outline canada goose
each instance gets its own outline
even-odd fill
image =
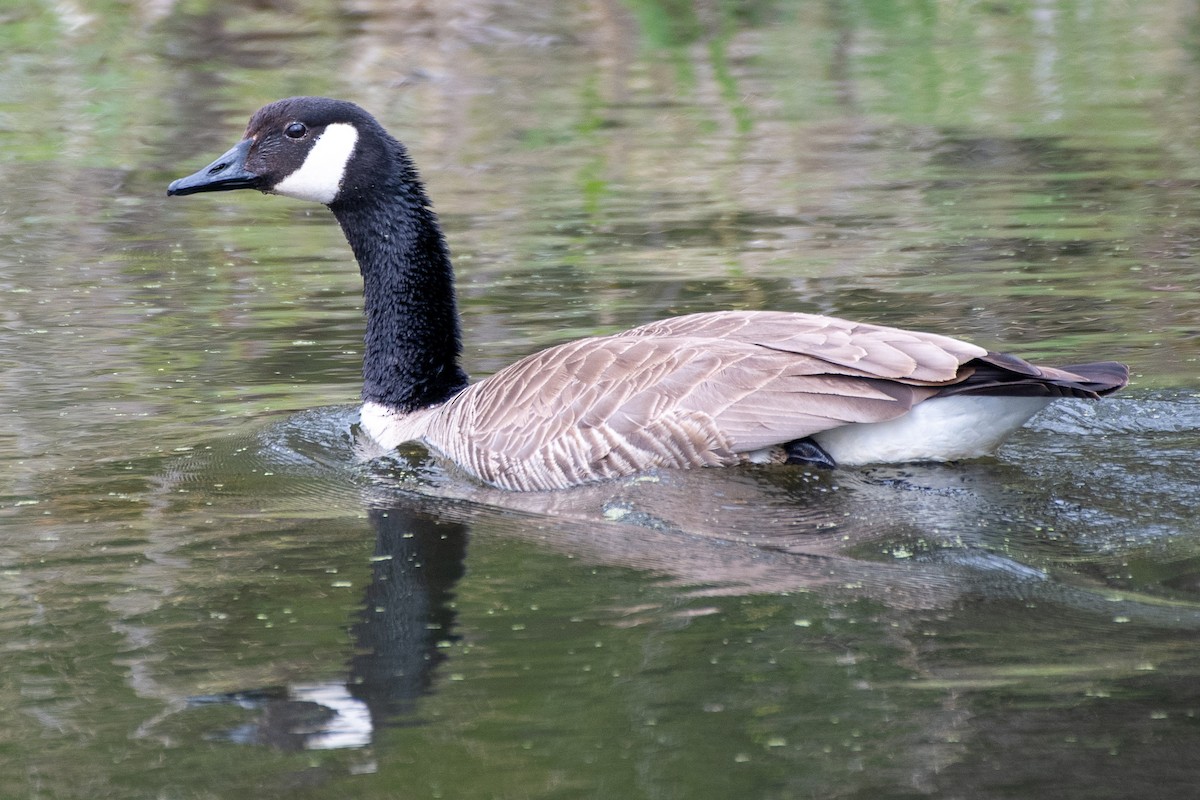
[[[1112,361],[1050,369],[946,337],[802,313],[731,311],[693,314],[650,323],[621,333],[572,341],[532,355],[472,385],[459,365],[461,345],[451,263],[439,224],[406,149],[367,112],[348,101],[297,96],[268,104],[252,116],[243,140],[206,168],[169,184],[168,196],[247,188],[323,203],[334,213],[354,253],[364,280],[365,341],[362,428],[386,448],[417,440],[479,480],[509,490],[550,490],[660,467],[725,466],[748,462],[788,462],[826,467],[891,462],[960,460],[986,455],[1055,397],[1099,398],[1126,385],[1128,369]]]

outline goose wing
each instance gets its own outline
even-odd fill
[[[898,416],[942,387],[963,379],[961,364],[987,351],[956,340],[812,315],[760,312],[718,312],[670,319],[611,336],[578,340],[537,353],[472,386],[448,402],[430,425],[425,441],[481,479],[509,489],[548,489],[660,467],[727,465],[744,459],[745,454],[852,422],[878,422]]]
[[[905,330],[818,315],[764,311],[725,311],[686,315],[653,322],[616,335],[622,337],[697,336],[747,344],[816,358],[839,374],[933,384],[948,384],[963,379],[958,370],[964,363],[989,354],[984,348],[945,336]]]

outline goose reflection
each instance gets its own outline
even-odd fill
[[[242,744],[268,745],[285,751],[364,747],[371,743],[379,727],[417,722],[417,701],[431,689],[438,666],[445,660],[445,645],[455,640],[455,613],[452,604],[454,586],[464,573],[468,534],[466,524],[439,519],[411,507],[371,508],[367,514],[376,538],[371,579],[351,631],[355,645],[346,677],[341,680],[283,685],[189,698],[190,707],[225,703],[252,712],[255,718],[235,728],[219,732],[212,737]]]

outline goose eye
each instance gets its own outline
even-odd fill
[[[297,139],[302,138],[308,131],[307,127],[302,123],[298,122],[292,122],[284,130],[285,135],[290,138]]]

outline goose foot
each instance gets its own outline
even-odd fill
[[[790,464],[812,466],[823,469],[837,469],[837,462],[811,438],[804,438],[785,443],[783,447],[786,457],[785,463]]]

